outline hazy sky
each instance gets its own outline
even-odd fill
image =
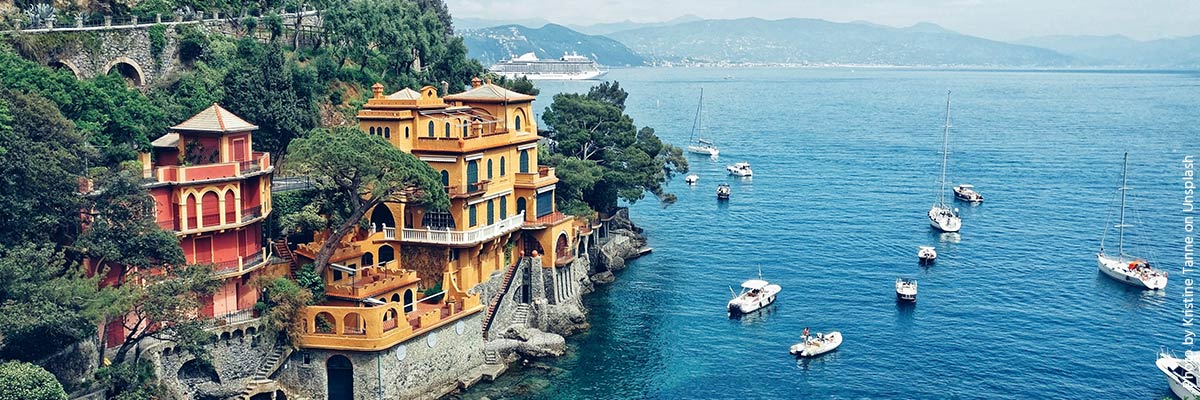
[[[706,18],[729,18],[756,17],[771,19],[794,17],[823,19],[841,22],[861,20],[892,26],[907,26],[919,22],[932,22],[963,33],[999,40],[1010,40],[1033,36],[1060,34],[1081,34],[1098,35],[1121,34],[1142,40],[1200,34],[1200,0],[925,0],[875,0],[853,1],[819,0],[615,0],[445,0],[454,17],[509,20],[541,17],[556,23],[585,25],[630,19],[639,22],[665,21],[688,13]]]

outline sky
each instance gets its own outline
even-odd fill
[[[1120,34],[1141,40],[1200,35],[1200,0],[869,0],[855,1],[819,0],[461,0],[445,0],[454,17],[499,20],[542,18],[556,23],[581,25],[628,20],[639,22],[658,22],[689,14],[712,19],[752,17],[775,19],[794,17],[824,19],[837,22],[864,21],[898,27],[909,26],[919,22],[931,22],[952,30],[989,39],[1010,41],[1034,36],[1055,35],[1107,35]]]

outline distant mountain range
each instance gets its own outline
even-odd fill
[[[547,24],[539,28],[530,28],[519,25],[506,25],[460,32],[468,49],[468,55],[487,65],[532,51],[540,59],[556,59],[567,53],[575,52],[588,57],[602,65],[613,66],[638,66],[644,64],[644,59],[623,44],[607,37],[583,34],[560,25]]]
[[[1030,38],[1008,43],[962,34],[931,23],[924,23],[898,28],[861,21],[842,23],[816,19],[797,19],[766,20],[757,18],[709,20],[687,15],[669,21],[650,23],[628,21],[569,27],[550,23],[543,19],[515,20],[501,26],[488,26],[501,21],[474,19],[455,19],[456,29],[466,40],[471,55],[486,64],[532,51],[540,58],[556,58],[567,52],[577,52],[608,66],[719,64],[872,65],[922,66],[1032,67],[1200,68],[1200,36],[1143,41],[1121,36],[1048,36]]]
[[[1052,50],[1001,42],[960,34],[927,22],[904,28],[896,28],[862,22],[839,23],[816,19],[799,19],[763,20],[756,17],[730,20],[703,20],[662,27],[649,27],[612,33],[611,37],[625,44],[654,63],[663,64],[704,62],[721,63],[813,64],[849,64],[927,66],[1062,67],[1079,64],[1075,58]]]
[[[1139,41],[1120,35],[1111,36],[1047,36],[1024,39],[1015,43],[1050,49],[1076,58],[1090,65],[1119,67],[1152,68],[1200,68],[1200,36],[1144,41]]]

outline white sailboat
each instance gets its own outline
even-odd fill
[[[1123,242],[1124,228],[1133,226],[1125,222],[1126,194],[1128,188],[1126,184],[1127,178],[1128,154],[1126,152],[1123,170],[1121,188],[1121,201],[1120,220],[1117,226],[1119,233],[1118,253],[1114,256],[1105,254],[1103,235],[1097,257],[1099,270],[1111,278],[1124,283],[1153,290],[1163,289],[1167,283],[1169,273],[1153,268],[1148,261],[1124,253]]]
[[[711,141],[703,138],[703,90],[701,88],[700,99],[691,134],[688,140],[692,142],[687,145],[687,150],[692,153],[697,154],[706,155],[714,159],[718,157],[719,151]]]
[[[946,184],[946,174],[948,158],[948,136],[950,125],[950,116],[949,112],[950,102],[950,94],[949,90],[947,94],[946,111],[946,118],[944,128],[944,136],[942,152],[943,156],[939,192],[937,202],[932,206],[927,215],[931,226],[943,232],[958,232],[961,227],[961,218],[958,216],[957,209],[949,207],[945,202]]]

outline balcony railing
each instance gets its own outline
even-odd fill
[[[239,256],[238,259],[215,263],[214,268],[214,274],[218,277],[241,274],[252,270],[260,266],[266,259],[266,248],[264,247],[258,252],[244,256]]]
[[[446,186],[447,193],[452,198],[465,198],[481,194],[486,192],[490,181],[488,180],[484,180],[463,186],[461,185]]]
[[[516,230],[522,226],[524,219],[524,212],[501,220],[494,224],[467,231],[428,229],[402,229],[399,241],[406,242],[447,245],[468,245],[485,241]],[[383,231],[385,240],[397,240],[395,227],[385,227]]]
[[[516,183],[524,185],[535,185],[556,178],[555,168],[543,166],[538,166],[537,172],[518,172],[516,175]]]
[[[270,153],[254,152],[251,160],[220,163],[180,166],[176,165],[156,167],[147,177],[157,182],[181,183],[242,176],[270,168]]]
[[[246,222],[262,216],[262,205],[260,205],[248,208],[243,209],[242,212],[241,222]]]
[[[304,330],[299,339],[301,347],[343,350],[376,350],[388,348],[482,310],[479,294],[462,297],[460,302],[435,305],[436,309],[428,310],[419,307],[408,313],[404,313],[404,305],[399,302],[369,307],[325,306],[308,306],[302,312],[301,317]]]
[[[361,270],[361,276],[353,277],[350,282],[332,283],[327,286],[327,294],[334,296],[358,299],[370,296],[382,291],[398,288],[419,280],[415,271],[398,271],[376,268]]]

